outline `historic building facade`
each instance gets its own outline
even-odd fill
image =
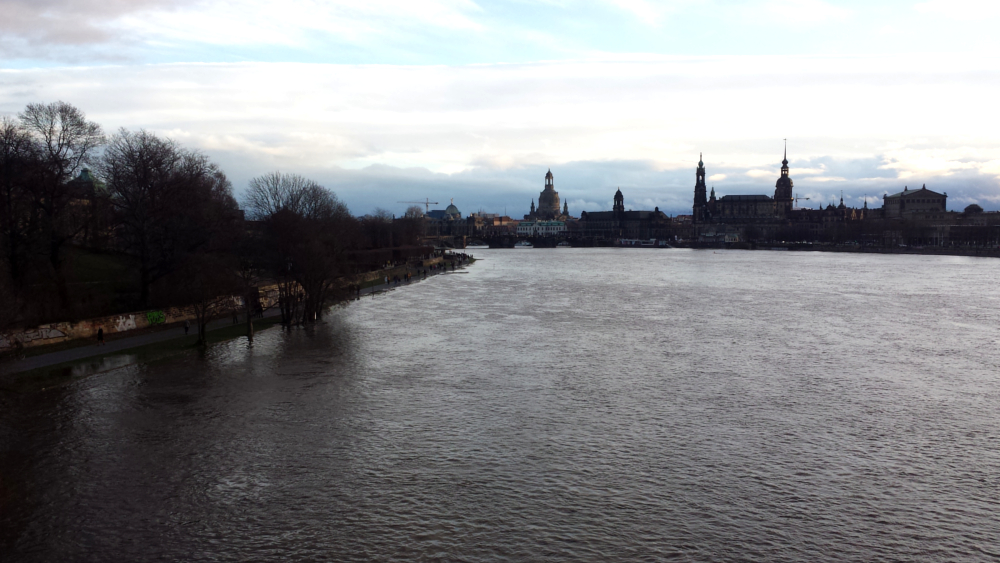
[[[564,202],[560,211],[560,198],[558,193],[554,188],[554,176],[549,169],[545,176],[544,182],[545,182],[543,191],[539,195],[537,209],[533,199],[531,204],[530,213],[524,216],[524,219],[528,221],[565,221],[568,217],[568,204]]]
[[[796,209],[793,191],[794,184],[791,178],[786,148],[781,165],[780,175],[776,182],[773,196],[763,195],[729,195],[717,198],[713,187],[706,199],[705,169],[702,157],[698,162],[692,216],[695,234],[715,237],[724,232],[729,240],[734,232],[740,232],[745,239],[802,238],[816,238],[833,223],[861,220],[872,215],[865,202],[863,209],[845,207],[842,197],[839,206],[830,205],[816,209]],[[720,230],[719,225],[728,227]]]
[[[545,221],[521,221],[517,227],[517,234],[523,236],[557,236],[565,234],[567,230],[566,222],[557,220]]]
[[[895,194],[883,196],[883,218],[889,219],[900,218],[917,215],[942,214],[946,212],[947,193],[940,194],[927,189],[925,184],[920,190],[911,190],[904,186],[904,191]]]
[[[625,211],[623,192],[618,188],[614,197],[612,211],[594,212],[581,212],[578,231],[580,236],[598,240],[643,239],[665,239],[671,236],[671,219],[657,208],[652,211]]]
[[[693,222],[697,224],[744,223],[773,223],[790,218],[793,211],[793,183],[790,177],[786,150],[782,163],[780,176],[776,183],[774,196],[760,195],[729,195],[717,198],[713,186],[710,196],[706,199],[705,169],[702,156],[699,160],[696,175],[693,210]]]

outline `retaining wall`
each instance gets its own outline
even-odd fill
[[[178,323],[186,321],[196,321],[197,317],[193,306],[186,306],[142,311],[83,320],[76,322],[62,322],[45,324],[37,327],[0,334],[0,352],[13,348],[19,340],[25,348],[36,346],[60,343],[68,340],[83,339],[96,340],[97,331],[102,327],[106,336],[116,334],[137,331],[155,326]],[[240,296],[229,296],[218,300],[214,310],[215,316],[236,309],[242,309],[244,299]],[[277,285],[259,287],[261,301],[265,309],[272,307],[278,303]]]

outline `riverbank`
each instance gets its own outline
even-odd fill
[[[27,349],[24,358],[0,361],[0,390],[21,392],[46,388],[99,372],[105,369],[113,369],[125,364],[113,359],[125,355],[136,356],[134,363],[152,361],[197,348],[197,334],[185,334],[183,327],[175,324],[147,330],[140,334],[123,335],[109,340],[104,346],[98,346],[92,341],[75,340]],[[373,296],[424,280],[438,274],[450,273],[475,262],[474,258],[461,265],[456,263],[452,269],[436,265],[430,268],[407,268],[403,266],[386,271],[381,282],[375,280],[356,290],[350,297],[333,303],[330,307],[341,306],[369,295]],[[230,317],[213,320],[207,327],[207,344],[212,344],[246,336],[246,324],[241,315],[241,322],[234,324]],[[280,324],[280,310],[275,307],[265,311],[263,318],[254,320],[255,333]],[[404,272],[411,272],[411,281],[405,281]],[[420,271],[427,271],[427,278],[416,275]],[[388,284],[384,282],[386,275],[390,279]]]

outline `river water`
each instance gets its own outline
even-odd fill
[[[316,329],[263,331],[252,350],[241,339],[151,363],[125,365],[51,389],[2,396],[0,419],[0,559],[12,561],[649,561],[986,560],[1000,557],[1000,358],[998,351],[1000,261],[961,257],[629,249],[475,250],[480,261],[462,273],[450,273],[335,309]]]

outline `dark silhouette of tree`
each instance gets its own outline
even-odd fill
[[[88,121],[81,110],[65,102],[59,101],[48,104],[30,104],[19,115],[19,121],[35,145],[34,149],[39,166],[35,167],[31,184],[34,204],[39,211],[40,226],[47,243],[49,261],[55,274],[60,302],[64,309],[69,308],[69,298],[63,268],[64,247],[87,225],[87,207],[75,203],[83,194],[78,193],[71,181],[86,164],[93,160],[95,152],[105,141],[101,125]]]
[[[176,291],[171,295],[177,302],[190,304],[194,311],[199,345],[206,344],[207,324],[213,319],[231,310],[236,306],[232,297],[240,291],[240,283],[235,263],[235,257],[232,253],[198,252],[187,256],[184,261],[178,268],[174,276],[179,280]]]
[[[204,250],[210,243],[218,245],[233,234],[239,223],[239,213],[230,184],[220,169],[202,154],[182,149],[174,142],[146,131],[131,132],[122,129],[110,139],[98,169],[108,188],[117,224],[116,237],[121,248],[137,261],[140,278],[140,300],[143,307],[150,304],[150,289],[153,283],[175,271],[192,254]]]
[[[410,206],[406,211],[402,217],[393,221],[394,238],[396,242],[397,246],[403,246],[418,245],[424,233],[424,225],[423,212],[419,206]]]
[[[22,287],[29,263],[37,250],[39,222],[31,182],[38,164],[35,147],[28,132],[15,120],[5,117],[0,119],[0,238],[3,244],[2,257],[10,288],[18,290]]]
[[[244,231],[237,243],[235,249],[236,273],[239,284],[239,289],[243,299],[246,322],[248,345],[253,347],[254,337],[254,328],[253,319],[260,305],[260,295],[258,289],[266,273],[266,256],[263,246],[263,241],[259,235]]]
[[[250,218],[262,222],[264,245],[270,269],[277,274],[283,321],[286,325],[296,322],[301,305],[301,321],[310,322],[320,319],[336,279],[348,273],[346,254],[354,238],[355,222],[347,208],[332,192],[310,180],[297,175],[274,172],[251,180],[244,201],[244,208]]]
[[[361,225],[367,241],[367,246],[374,249],[394,247],[392,222],[394,221],[391,213],[384,209],[380,208],[376,208],[374,212],[361,218]]]

